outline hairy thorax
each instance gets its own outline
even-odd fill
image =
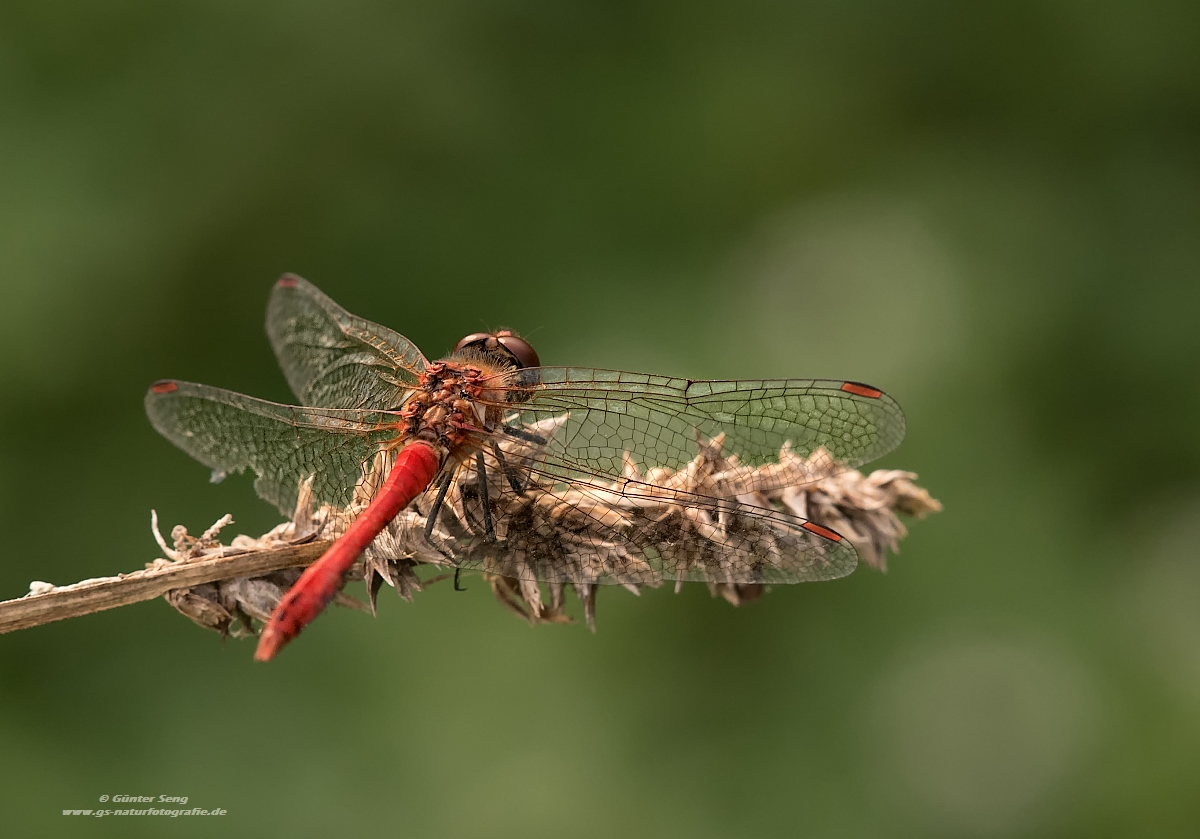
[[[464,460],[478,450],[483,441],[502,421],[507,403],[514,400],[509,381],[512,368],[494,363],[488,357],[475,359],[431,362],[420,375],[418,384],[400,411],[401,434],[396,443],[420,440],[432,445],[442,460],[452,451],[456,459]]]

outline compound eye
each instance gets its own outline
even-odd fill
[[[501,345],[512,354],[522,368],[529,368],[540,367],[540,361],[536,352],[528,342],[514,335],[499,333],[497,339]]]
[[[492,334],[487,333],[473,333],[461,339],[454,347],[454,353],[466,347],[472,345],[485,342],[493,338]]]

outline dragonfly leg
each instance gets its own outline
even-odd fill
[[[488,491],[483,452],[476,452],[476,468],[485,534],[485,538],[490,542],[495,542],[496,540],[489,502]]]
[[[432,535],[438,517],[453,479],[454,471],[448,471],[441,480],[438,493],[427,517],[423,535],[425,541],[446,558],[453,561],[454,557],[433,542]],[[454,587],[456,591],[465,591],[465,588],[459,587],[459,576],[461,569],[456,566],[454,578]]]
[[[432,542],[432,534],[445,499],[453,479],[453,472],[448,470],[440,482],[438,494],[427,517],[423,535],[425,541],[441,553],[449,558],[448,554]]]
[[[493,440],[492,449],[494,454],[512,489],[519,495],[524,495],[525,487],[517,473],[507,462],[497,442]]]
[[[548,442],[545,437],[517,428],[510,426],[501,426],[500,431],[506,435],[520,440],[538,445],[544,445]]]

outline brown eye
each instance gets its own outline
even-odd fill
[[[510,333],[501,332],[496,336],[501,345],[512,354],[522,368],[540,367],[540,361],[536,352],[528,342]]]
[[[473,333],[461,339],[454,347],[454,353],[470,345],[486,342],[494,336],[488,333]]]

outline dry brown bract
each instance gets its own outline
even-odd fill
[[[164,597],[174,608],[200,626],[238,637],[258,634],[252,620],[266,622],[282,596],[298,579],[304,569],[292,567],[253,577],[238,577],[170,591]],[[170,531],[174,547],[168,547],[158,530],[156,514],[152,516],[152,531],[162,550],[173,562],[186,562],[231,552],[243,553],[267,550],[310,540],[319,535],[326,525],[330,509],[324,509],[314,515],[311,510],[311,482],[301,486],[300,497],[293,520],[277,526],[260,538],[236,535],[229,546],[222,545],[217,538],[220,531],[234,520],[228,513],[198,537],[191,537],[184,526],[178,525]],[[363,607],[357,600],[339,593],[333,601],[343,606]],[[356,568],[349,577],[361,580],[361,570]]]
[[[595,631],[595,597],[599,584],[618,584],[637,594],[642,586],[658,586],[664,579],[697,580],[733,605],[758,598],[771,582],[803,578],[778,573],[783,558],[800,554],[811,559],[813,579],[820,577],[824,541],[796,527],[788,512],[839,533],[853,544],[861,560],[880,571],[907,531],[897,512],[919,518],[941,510],[941,504],[915,483],[915,473],[880,469],[868,475],[840,468],[823,448],[803,458],[784,443],[777,461],[752,467],[723,452],[724,435],[697,441],[697,456],[679,471],[656,467],[644,471],[627,453],[621,482],[564,482],[545,471],[538,456],[566,421],[565,416],[526,427],[535,443],[508,437],[500,445],[508,470],[490,453],[485,456],[485,481],[494,539],[486,539],[480,478],[471,464],[459,469],[428,540],[423,535],[434,493],[428,492],[398,516],[367,550],[349,578],[365,578],[372,611],[379,588],[386,582],[406,601],[428,584],[449,577],[456,566],[482,571],[499,602],[532,623],[570,623],[564,611],[566,588],[572,587],[583,604],[586,623]],[[289,568],[263,577],[231,579],[168,593],[171,605],[201,626],[240,635],[253,631],[252,619],[265,620],[301,571]],[[312,506],[311,480],[301,487],[294,519],[258,539],[238,535],[230,548],[262,550],[308,538],[335,539],[365,507],[379,487],[387,465],[382,453],[365,469],[349,509]],[[215,534],[228,522],[224,519],[196,540],[177,526],[172,550],[158,537],[165,553],[177,562],[221,550]],[[444,573],[422,580],[417,568],[429,565]],[[755,565],[746,565],[752,543]],[[514,477],[523,485],[518,493],[511,484]],[[343,605],[360,603],[340,595]]]

